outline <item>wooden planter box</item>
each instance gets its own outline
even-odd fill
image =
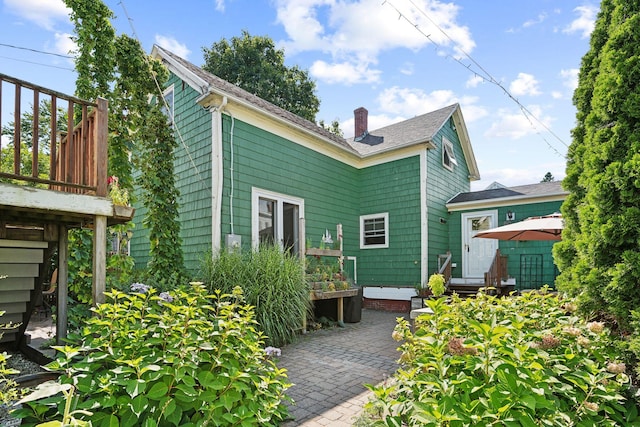
[[[114,217],[121,219],[131,220],[133,217],[135,212],[135,208],[128,206],[114,205]]]
[[[338,257],[342,255],[341,251],[339,250],[327,249],[310,248],[306,249],[306,255],[317,256],[327,256]]]
[[[346,290],[327,291],[317,290],[312,290],[310,296],[310,300],[322,300],[338,298],[351,297],[357,295],[359,289],[348,289]]]

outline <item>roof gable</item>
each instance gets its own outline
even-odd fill
[[[171,52],[154,44],[152,56],[161,58],[171,71],[187,82],[191,86],[202,95],[198,101],[203,101],[207,94],[214,91],[244,104],[252,106],[257,110],[262,110],[277,119],[285,121],[309,132],[313,133],[317,137],[324,139],[340,146],[346,150],[355,153],[342,137],[334,134],[310,121],[277,106],[237,86],[218,77],[187,61]]]
[[[370,155],[418,144],[429,144],[431,148],[436,148],[434,138],[450,118],[453,120],[465,157],[471,179],[479,179],[480,175],[461,110],[458,103],[403,121],[367,133],[364,137],[350,138],[346,140],[354,149],[364,156]]]
[[[154,45],[151,56],[161,59],[171,72],[175,74],[196,90],[200,95],[197,101],[205,107],[213,107],[207,99],[209,95],[215,93],[241,104],[281,122],[288,126],[292,126],[347,153],[362,159],[425,143],[430,148],[435,148],[432,139],[451,117],[454,121],[465,156],[471,179],[479,179],[479,173],[459,104],[454,104],[426,114],[371,132],[372,137],[368,137],[363,141],[371,144],[355,143],[352,138],[348,140],[334,134],[312,122],[298,116],[246,91],[238,86],[224,80],[183,59],[164,48]]]

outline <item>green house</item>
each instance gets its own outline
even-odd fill
[[[553,241],[506,241],[473,237],[480,231],[504,225],[532,217],[548,215],[560,211],[560,207],[568,194],[562,187],[560,182],[553,181],[521,186],[507,187],[497,184],[486,190],[457,194],[447,202],[451,226],[450,242],[453,262],[457,265],[452,274],[454,282],[462,283],[482,277],[497,250],[502,254],[507,256],[507,270],[516,290],[538,289],[543,285],[553,285],[557,272],[552,256]]]
[[[308,246],[318,247],[327,231],[337,240],[336,225],[341,224],[346,268],[364,289],[365,305],[405,311],[417,285],[438,269],[439,256],[448,252],[460,255],[460,243],[451,239],[461,232],[447,205],[454,195],[470,192],[470,181],[479,179],[479,173],[460,106],[456,104],[377,130],[368,130],[366,108],[355,109],[355,138],[345,139],[247,92],[209,73],[157,45],[151,54],[163,62],[171,73],[164,97],[169,102],[175,135],[179,140],[175,163],[176,180],[180,195],[181,236],[187,269],[196,272],[205,254],[230,247],[255,248],[262,242],[273,242],[298,254],[304,254]],[[145,209],[136,205],[136,232],[131,244],[131,253],[141,266],[146,265],[149,245],[147,232],[142,225]]]

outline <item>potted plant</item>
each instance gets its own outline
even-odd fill
[[[428,297],[432,294],[430,288],[421,283],[419,283],[414,286],[416,292],[416,296],[411,296],[411,309],[418,309],[424,307],[424,298]]]

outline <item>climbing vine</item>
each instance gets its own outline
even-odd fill
[[[133,168],[129,153],[138,153],[135,163],[140,166],[140,185],[143,189],[142,201],[146,204],[148,213],[143,222],[151,231],[149,274],[151,281],[159,285],[171,283],[177,277],[181,277],[184,271],[182,251],[179,239],[179,231],[177,199],[178,195],[173,177],[173,150],[175,143],[159,106],[148,102],[149,95],[158,94],[158,83],[162,85],[167,77],[167,72],[159,62],[150,60],[145,54],[138,41],[125,35],[116,36],[111,20],[115,15],[102,1],[64,0],[66,5],[71,9],[70,18],[74,25],[74,40],[77,45],[76,69],[78,73],[76,95],[84,99],[106,98],[109,103],[109,123],[108,172],[110,176],[117,176],[120,187],[133,195]],[[130,272],[133,264],[120,252],[113,255],[118,259],[108,259],[108,265],[120,273],[122,269]],[[91,277],[91,262],[78,262],[78,277]],[[131,236],[133,224],[115,230],[119,239],[127,239]],[[76,238],[83,245],[81,250],[91,254],[91,239]],[[129,272],[120,277],[131,277]]]

